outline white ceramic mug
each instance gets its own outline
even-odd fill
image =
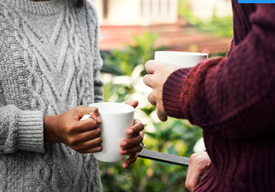
[[[98,125],[101,130],[102,146],[102,151],[100,152],[94,153],[94,156],[97,160],[105,162],[117,162],[123,160],[125,156],[120,154],[121,147],[120,146],[120,142],[128,137],[126,130],[133,124],[134,116],[134,107],[123,103],[105,102],[101,103],[95,103],[88,106],[93,107],[98,107],[102,123]]]
[[[201,61],[208,58],[208,54],[204,53],[190,52],[169,51],[156,51],[155,54],[154,60],[161,62],[168,63],[183,67],[184,68],[190,67],[194,67],[196,65]]]

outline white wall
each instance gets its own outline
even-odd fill
[[[102,23],[103,17],[103,9],[102,0],[87,0],[89,1],[93,1],[93,2],[96,7],[98,15],[99,23]]]
[[[109,0],[110,4],[109,5],[108,19],[108,23],[115,25],[133,25],[138,24],[140,8],[139,3],[138,5],[139,0]]]

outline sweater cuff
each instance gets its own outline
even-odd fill
[[[18,128],[17,143],[17,148],[21,150],[28,151],[37,152],[41,153],[45,152],[44,143],[44,135],[43,120],[43,116],[42,112],[36,111],[22,111],[19,115],[18,120],[18,124],[19,130]]]
[[[192,68],[182,68],[180,69],[175,71],[169,76],[164,85],[163,90],[163,101],[164,109],[167,114],[172,117],[179,118],[184,118],[183,111],[182,113],[181,106],[181,95],[183,91],[183,84],[185,79],[189,72]]]

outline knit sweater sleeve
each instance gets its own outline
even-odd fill
[[[228,57],[224,58],[219,58],[203,61],[189,71],[183,69],[176,71],[169,77],[164,86],[163,97],[165,110],[170,116],[188,119],[191,123],[196,124],[211,132],[218,132],[231,138],[251,138],[268,134],[274,131],[275,120],[274,116],[275,112],[275,91],[274,87],[275,83],[275,21],[273,17],[275,14],[275,5],[267,4],[258,4],[255,12],[250,15],[250,20],[252,28],[243,41],[234,48]],[[171,100],[176,100],[176,104],[172,104]],[[176,89],[171,87],[176,84]],[[174,106],[179,106],[175,111]],[[180,91],[176,90],[179,86]]]
[[[18,150],[22,150],[42,153],[45,149],[44,148],[43,124],[43,117],[42,112],[38,111],[24,111],[19,109],[13,105],[8,105],[0,108],[0,153],[13,153]]]

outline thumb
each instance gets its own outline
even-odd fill
[[[130,105],[135,108],[138,106],[138,101],[136,100],[134,101],[126,102],[126,104]]]
[[[78,115],[82,118],[79,120],[84,120],[90,118],[94,119],[97,123],[101,123],[102,121],[100,117],[100,116],[98,108],[94,107],[84,107],[86,108],[82,108],[84,109],[80,111]]]

